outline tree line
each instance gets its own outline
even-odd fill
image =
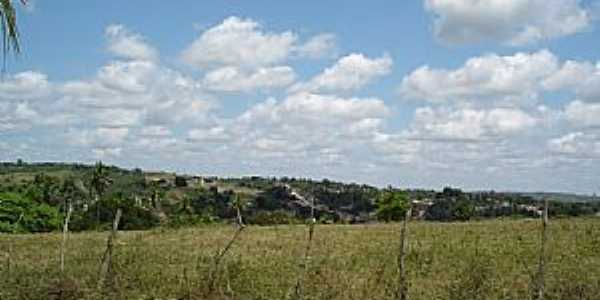
[[[127,170],[99,162],[95,165],[48,163],[29,164],[19,160],[15,163],[0,163],[0,232],[42,232],[58,230],[70,206],[73,210],[69,228],[75,231],[109,229],[117,209],[121,209],[123,216],[118,228],[124,230],[139,230],[162,226],[175,227],[226,221],[236,218],[239,201],[244,201],[244,223],[262,225],[302,223],[311,215],[320,223],[356,223],[402,220],[408,208],[412,208],[413,218],[434,221],[466,221],[476,219],[503,217],[540,217],[542,203],[532,197],[515,193],[479,192],[468,192],[448,187],[440,191],[401,189],[392,187],[380,188],[362,184],[336,182],[325,179],[319,181],[301,178],[271,178],[255,176],[238,178],[227,178],[188,176],[166,173],[148,173],[139,169]],[[550,201],[549,212],[552,216],[590,216],[600,213],[600,202],[568,202]]]

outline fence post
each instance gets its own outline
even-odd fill
[[[114,241],[116,238],[118,227],[122,212],[120,208],[118,208],[113,223],[112,229],[107,240],[107,246],[103,256],[103,260],[100,271],[100,276],[97,287],[100,290],[104,285],[105,280],[110,270],[112,263],[112,255],[113,253]]]
[[[241,214],[242,203],[240,198],[238,198],[238,202],[236,205],[236,223],[238,226],[238,228],[228,243],[222,251],[218,252],[214,259],[213,269],[209,273],[209,282],[208,287],[207,296],[213,293],[215,289],[216,278],[220,263],[223,258],[231,248],[242,232],[247,226],[243,223],[242,212]]]
[[[303,262],[301,266],[301,274],[298,276],[294,291],[296,299],[300,300],[304,299],[303,282],[309,267],[310,259],[310,252],[314,235],[314,230],[316,222],[315,213],[315,199],[313,196],[311,204],[311,217],[309,221],[309,233],[306,247],[303,259]]]
[[[67,239],[68,232],[68,228],[72,212],[72,205],[73,204],[69,203],[66,217],[65,218],[63,226],[62,239],[62,241],[60,251],[60,271],[62,276],[64,277],[65,265],[65,251]]]
[[[542,216],[542,225],[541,240],[540,253],[537,273],[535,287],[536,285],[536,299],[541,300],[545,299],[545,271],[546,259],[548,232],[547,234],[548,228],[549,219],[548,212],[548,205],[549,207],[548,199],[545,199],[544,204],[544,208]]]
[[[408,244],[407,231],[407,224],[411,218],[412,209],[410,206],[405,213],[405,218],[404,218],[400,234],[400,243],[399,252],[397,260],[398,268],[398,283],[397,298],[400,300],[408,300],[408,282],[406,276],[406,268],[405,263],[406,249]]]

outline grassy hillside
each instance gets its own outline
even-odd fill
[[[217,272],[215,292],[207,298],[205,293],[214,255],[226,245],[235,229],[228,226],[218,225],[175,230],[160,229],[142,232],[120,232],[117,239],[112,280],[106,288],[96,290],[100,260],[105,247],[107,234],[98,232],[72,234],[68,242],[66,260],[67,290],[86,299],[289,299],[300,274],[302,258],[306,247],[307,228],[303,225],[247,228],[225,256]],[[536,221],[493,220],[481,222],[459,223],[414,222],[409,225],[409,252],[407,261],[410,299],[528,299],[531,279],[538,260],[540,223]],[[396,261],[399,226],[395,224],[373,225],[317,225],[306,276],[301,282],[306,299],[392,299],[396,280]],[[600,222],[596,219],[551,219],[547,270],[546,275],[547,299],[600,299]],[[0,299],[45,299],[56,294],[59,278],[59,234],[39,234],[35,235],[0,235]]]

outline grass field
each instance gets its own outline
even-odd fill
[[[120,232],[117,239],[112,275],[107,286],[99,290],[96,286],[102,254],[105,248],[107,233],[72,233],[67,245],[66,274],[62,290],[64,299],[74,296],[89,299],[293,299],[296,282],[300,279],[305,299],[393,299],[397,274],[396,260],[399,244],[399,224],[376,224],[372,225],[317,225],[306,275],[301,265],[306,246],[307,226],[250,227],[243,231],[214,274],[217,289],[209,296],[206,292],[215,254],[225,246],[235,231],[235,227],[222,225],[173,230],[161,229],[143,232]],[[496,220],[470,223],[436,223],[414,222],[409,225],[409,252],[407,259],[410,299],[529,299],[531,276],[537,267],[540,244],[540,222],[531,220]],[[563,219],[551,220],[546,271],[546,299],[600,299],[600,219]],[[59,263],[59,249],[61,234],[36,235],[0,235],[0,299],[59,299],[60,282]]]

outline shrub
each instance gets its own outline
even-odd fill
[[[264,226],[272,225],[285,224],[298,224],[303,222],[291,213],[284,211],[279,210],[277,211],[271,211],[273,212],[265,211],[260,211],[251,216],[246,218],[246,223],[249,224]]]
[[[61,227],[62,219],[61,215],[57,208],[48,205],[43,203],[41,204],[31,200],[17,193],[0,193],[0,232],[46,232],[56,230]]]

